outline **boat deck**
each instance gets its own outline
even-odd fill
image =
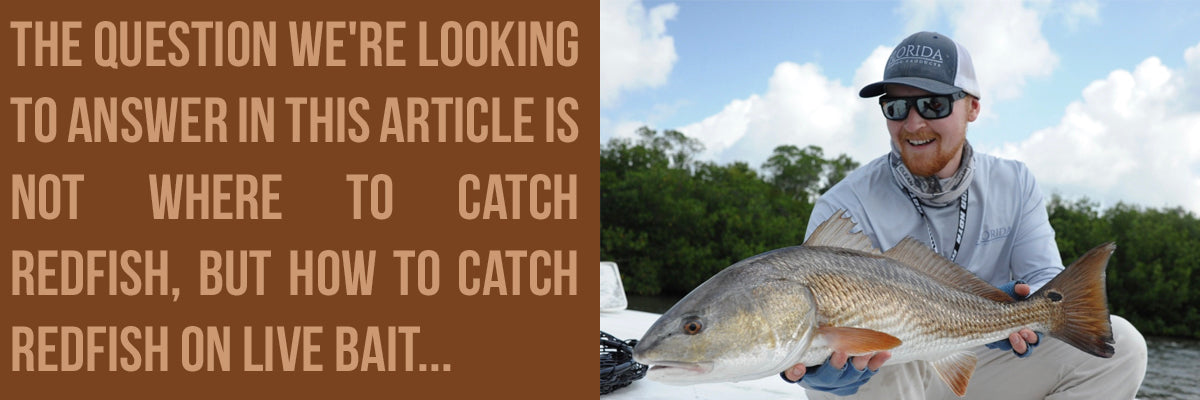
[[[802,400],[806,399],[804,391],[796,385],[786,383],[776,375],[756,380],[732,383],[717,383],[677,386],[660,383],[644,378],[601,397],[606,400],[653,400],[700,399],[722,400],[731,399],[783,399]],[[600,311],[600,329],[622,340],[639,339],[660,315],[646,312],[630,310]]]

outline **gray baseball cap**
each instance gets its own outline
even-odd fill
[[[909,36],[897,45],[888,59],[884,74],[884,80],[868,85],[861,89],[860,96],[866,98],[879,96],[885,93],[885,84],[897,84],[910,86],[936,94],[953,94],[961,90],[980,99],[980,91],[971,59],[966,49],[946,36],[935,32],[919,32]]]

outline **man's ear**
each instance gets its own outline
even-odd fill
[[[979,99],[973,96],[967,96],[968,103],[967,101],[968,108],[967,121],[972,122],[976,120],[980,112],[980,104]]]

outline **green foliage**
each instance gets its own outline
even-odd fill
[[[724,165],[694,161],[694,155],[703,149],[698,142],[673,129],[660,133],[642,127],[637,140],[613,139],[601,151],[601,252],[603,259],[615,261],[621,266],[626,290],[641,294],[684,294],[717,272],[741,259],[772,249],[801,243],[812,205],[805,199],[798,201],[764,180],[755,170],[741,162]]]
[[[1100,213],[1097,204],[1085,199],[1069,204],[1058,196],[1053,196],[1048,206],[1050,220],[1056,231],[1056,239],[1064,262],[1071,262],[1091,248],[1105,242],[1114,241],[1118,246],[1107,268],[1107,283],[1111,313],[1125,317],[1145,334],[1175,336],[1200,337],[1200,314],[1196,307],[1200,300],[1200,245],[1200,223],[1195,215],[1180,208],[1166,209],[1147,209],[1120,203]]]
[[[827,161],[824,169],[826,174],[824,186],[820,190],[820,194],[823,194],[843,179],[852,171],[858,168],[861,165],[843,153],[834,159]]]
[[[775,148],[771,157],[762,165],[762,169],[771,175],[767,180],[783,192],[798,200],[812,202],[853,170],[860,165],[844,154],[835,159],[827,160],[823,158],[823,151],[820,147],[811,145],[803,149],[790,145],[782,145]]]

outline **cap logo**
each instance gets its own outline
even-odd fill
[[[895,49],[888,66],[889,68],[896,64],[904,62],[912,62],[925,64],[940,67],[944,61],[941,50],[930,46],[909,44],[911,45],[899,46]]]

